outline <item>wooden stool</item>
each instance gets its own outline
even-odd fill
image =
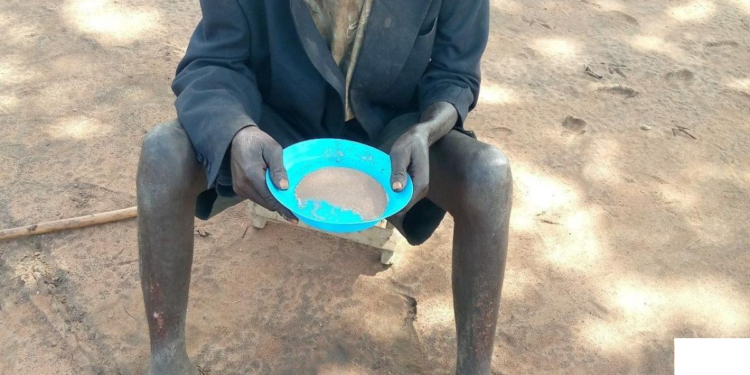
[[[404,239],[398,231],[387,221],[383,220],[376,226],[361,232],[351,233],[326,233],[341,238],[365,245],[378,248],[382,250],[381,257],[381,263],[385,265],[393,264],[395,253],[399,245]],[[252,224],[255,229],[263,229],[266,225],[268,221],[292,225],[276,212],[272,212],[248,200],[247,210],[252,219]],[[297,226],[316,230],[300,222]]]

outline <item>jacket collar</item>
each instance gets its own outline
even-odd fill
[[[370,92],[381,93],[389,88],[400,72],[409,55],[432,0],[373,0],[372,8],[352,81],[352,89],[366,85]],[[345,95],[345,78],[335,62],[325,41],[319,33],[303,0],[289,0],[292,15],[298,36],[311,62],[324,78],[336,91],[343,102]]]
[[[345,95],[345,80],[343,75],[338,66],[335,62],[329,48],[317,29],[307,7],[304,3],[304,0],[290,0],[290,4],[292,16],[298,36],[308,57],[314,66],[328,83],[334,88],[343,102]]]

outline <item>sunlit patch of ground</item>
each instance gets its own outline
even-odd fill
[[[658,332],[662,334],[687,326],[697,327],[724,336],[733,336],[748,329],[750,309],[741,292],[731,285],[717,281],[696,276],[690,278],[667,280],[656,280],[633,275],[631,278],[623,277],[621,282],[614,285],[601,285],[602,291],[609,301],[604,301],[607,305],[614,308],[614,318],[604,320],[591,317],[580,324],[580,334],[599,350],[606,352],[636,350],[642,343],[634,338],[645,332]]]
[[[601,183],[607,183],[612,185],[624,182],[624,179],[620,170],[621,163],[620,146],[617,141],[610,139],[600,139],[594,141],[592,145],[587,151],[589,156],[585,159],[589,161],[584,165],[583,174],[591,180]]]
[[[510,244],[492,372],[507,374],[662,374],[649,369],[672,364],[671,342],[674,337],[749,336],[747,248],[750,175],[748,157],[750,118],[746,113],[750,84],[746,72],[750,0],[681,0],[669,2],[614,0],[570,2],[492,0],[490,40],[483,62],[483,83],[477,108],[465,125],[509,155],[515,180]],[[142,137],[151,126],[175,116],[169,83],[200,14],[197,2],[126,0],[64,0],[58,3],[35,0],[5,0],[0,6],[0,120],[0,178],[0,217],[4,228],[116,209],[136,204],[135,177]],[[195,221],[211,236],[197,236],[188,325],[190,356],[216,373],[254,373],[247,366],[265,352],[269,363],[295,362],[285,355],[320,350],[320,341],[336,336],[353,338],[349,349],[356,357],[381,358],[385,349],[397,354],[395,328],[406,327],[411,308],[402,295],[416,299],[417,356],[430,362],[428,374],[453,374],[456,350],[451,284],[451,241],[454,224],[449,215],[429,242],[419,247],[402,246],[395,266],[380,267],[377,251],[315,233],[271,225],[256,232],[239,207],[208,222]],[[0,373],[141,373],[148,358],[148,334],[138,276],[136,223],[131,221],[0,244],[2,292],[0,342]],[[388,373],[343,362],[325,362],[316,369],[320,373]],[[63,299],[69,310],[37,312],[41,297]],[[384,289],[356,287],[347,275],[365,272]],[[65,281],[50,294],[36,293],[59,274]],[[568,115],[582,120],[579,131],[571,131],[562,124]],[[289,321],[283,357],[279,319]],[[610,88],[627,85],[640,93],[632,97]],[[669,131],[677,126],[687,126],[697,139]],[[639,360],[654,342],[666,349]],[[622,64],[625,77],[606,70],[607,64]],[[585,63],[604,76],[600,80],[582,72]],[[47,257],[46,265],[26,258],[38,252]],[[310,315],[312,305],[333,314]],[[648,131],[637,128],[641,122],[653,127]],[[394,297],[391,310],[384,295]],[[328,324],[339,314],[339,326]],[[393,373],[418,373],[396,368]]]
[[[523,164],[518,163],[514,164],[514,181],[517,193],[514,198],[514,209],[511,221],[511,231],[529,231],[539,236],[545,245],[542,254],[547,261],[562,270],[585,270],[595,265],[606,254],[602,242],[602,233],[598,228],[600,216],[604,213],[601,209],[583,202],[577,188],[555,177],[537,172],[529,173]]]
[[[704,21],[709,19],[716,11],[716,7],[714,3],[710,1],[694,1],[685,5],[672,7],[668,10],[668,14],[673,18],[681,22],[692,21]]]
[[[546,212],[576,205],[579,200],[579,196],[574,187],[551,176],[544,176],[528,170],[526,166],[519,162],[513,161],[514,190],[518,193],[514,194],[514,207],[511,219],[511,230],[531,231],[538,225],[537,216]]]
[[[679,58],[683,56],[683,52],[677,45],[657,36],[638,35],[631,38],[630,41],[631,46],[639,50],[646,52],[654,52],[663,54],[673,58]]]
[[[17,61],[17,56],[3,56],[0,52],[0,88],[5,87],[10,88],[27,82],[33,80],[38,77],[38,72],[34,71],[30,67],[26,66],[19,61]]]
[[[518,13],[522,10],[522,6],[518,2],[514,0],[491,0],[490,4],[494,10],[497,10],[501,12],[514,14]]]
[[[597,0],[593,2],[600,6],[602,10],[609,11],[625,11],[627,8],[623,2],[619,0]]]
[[[736,6],[741,9],[750,14],[750,0],[725,0],[725,2]]]
[[[490,82],[483,82],[480,92],[479,103],[490,105],[510,105],[519,103],[520,99],[515,91],[508,87]]]
[[[113,44],[119,44],[132,42],[157,27],[161,19],[159,12],[155,9],[145,7],[129,8],[111,0],[69,0],[66,6],[66,13],[69,19],[80,31],[93,35],[101,42]]]
[[[727,86],[736,91],[744,94],[750,96],[750,78],[746,78],[742,79],[738,79],[728,83]]]
[[[18,105],[20,101],[14,96],[8,95],[0,94],[0,114],[9,113],[15,109]]]
[[[48,135],[54,138],[81,139],[86,139],[103,136],[107,135],[111,129],[95,119],[79,116],[80,117],[66,118],[60,120],[57,124],[50,127],[47,131]]]
[[[574,41],[563,38],[548,38],[544,39],[539,39],[534,42],[534,49],[540,52],[547,57],[566,60],[575,58],[580,52],[580,46]]]

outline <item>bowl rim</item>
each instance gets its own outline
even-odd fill
[[[387,196],[390,198],[389,189],[394,194],[407,194],[408,198],[404,200],[405,203],[391,212],[386,208],[383,213],[376,218],[357,222],[335,223],[320,220],[300,212],[299,208],[295,204],[293,208],[283,204],[279,195],[289,191],[282,191],[275,186],[270,178],[270,169],[266,171],[266,182],[271,193],[277,200],[299,218],[302,217],[308,221],[322,224],[342,227],[369,224],[375,224],[402,211],[411,200],[413,196],[413,183],[411,177],[407,173],[407,180],[405,188],[400,192],[394,192],[390,186],[382,186]],[[316,138],[295,143],[283,149],[283,151],[287,151],[288,149],[314,143],[322,142],[326,143],[335,142],[347,144],[366,149],[371,152],[385,156],[390,162],[390,155],[376,148],[366,144],[350,140],[334,138]],[[326,168],[325,166],[312,170],[315,171]],[[285,158],[282,152],[282,161]]]

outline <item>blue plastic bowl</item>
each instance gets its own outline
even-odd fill
[[[266,178],[268,187],[276,199],[291,211],[303,222],[309,226],[324,231],[339,233],[356,232],[370,228],[382,220],[397,213],[407,205],[414,193],[411,178],[407,176],[406,188],[401,192],[394,192],[390,186],[391,176],[391,163],[390,156],[379,150],[360,143],[337,139],[316,139],[297,143],[283,150],[283,162],[287,170],[289,181],[289,189],[284,191],[278,189],[273,185],[268,172]],[[329,167],[344,167],[360,171],[372,177],[382,185],[388,199],[384,213],[379,217],[372,220],[365,221],[358,215],[350,211],[342,210],[322,202],[316,207],[310,204],[300,207],[294,192],[303,177],[312,172]]]

